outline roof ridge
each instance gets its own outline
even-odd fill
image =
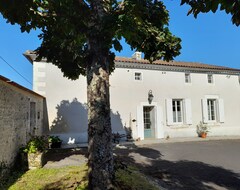
[[[148,64],[157,65],[174,66],[179,67],[198,68],[205,69],[224,70],[239,72],[240,72],[240,69],[228,67],[226,66],[221,66],[217,65],[209,64],[198,62],[177,61],[173,60],[168,62],[163,60],[157,60],[152,63],[145,59],[142,59],[138,60],[133,58],[116,56],[115,59],[116,62],[120,62],[137,63]],[[32,63],[35,61],[36,55],[34,51],[28,50],[24,53],[24,56]]]
[[[167,62],[168,61],[161,60],[157,60],[152,63],[145,59],[138,60],[131,58],[122,57],[116,56],[115,61],[124,62],[137,63],[150,64],[157,65],[174,66],[184,67],[197,68],[214,69],[226,70],[230,70],[239,71],[240,73],[240,69],[223,66],[216,65],[203,63],[199,62],[195,62],[179,61],[175,61],[175,60]]]

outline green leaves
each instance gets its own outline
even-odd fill
[[[169,19],[168,12],[162,1],[156,0],[126,0],[122,1],[110,0],[102,1],[98,0],[90,1],[82,0],[78,1],[66,0],[2,0],[0,3],[0,11],[10,24],[20,24],[22,32],[28,32],[33,29],[39,28],[42,32],[39,37],[42,41],[41,46],[35,51],[38,55],[38,59],[44,58],[56,65],[61,69],[65,76],[71,79],[76,79],[81,75],[85,75],[87,66],[92,55],[98,56],[92,52],[93,45],[97,47],[97,51],[102,52],[106,57],[108,67],[111,72],[114,68],[114,55],[110,50],[113,46],[116,51],[122,51],[120,40],[123,36],[131,47],[140,51],[144,52],[146,58],[152,61],[158,59],[170,60],[181,52],[180,39],[171,34],[167,27]]]
[[[239,27],[240,23],[240,1],[238,0],[198,0],[200,1],[192,0],[182,0],[181,3],[181,5],[185,4],[189,4],[191,7],[188,13],[188,15],[193,13],[194,17],[197,17],[198,14],[202,12],[202,13],[206,13],[210,11],[214,12],[215,13],[220,7],[220,10],[225,10],[226,13],[232,15],[232,23]]]
[[[135,48],[139,51],[144,52],[145,58],[153,61],[157,59],[172,60],[175,56],[179,55],[181,47],[180,44],[181,40],[177,37],[173,36],[167,27],[169,18],[166,8],[161,1],[150,1],[146,0],[144,1],[132,0],[128,0],[125,6],[125,12],[119,16],[119,20],[120,30],[118,31],[126,40],[126,42],[130,44],[132,48]]]
[[[27,147],[22,148],[22,151],[29,154],[32,153],[42,152],[46,151],[46,150],[48,147],[48,142],[46,137],[44,136],[33,136],[29,141],[26,146]]]
[[[89,41],[95,40],[99,47],[106,52],[110,63],[110,71],[114,68],[113,61],[114,55],[109,51],[112,46],[117,51],[121,51],[122,47],[119,40],[124,37],[129,45],[134,49],[144,52],[145,58],[151,61],[158,59],[171,60],[176,56],[180,54],[181,45],[180,44],[181,40],[173,35],[168,28],[169,15],[162,1],[158,0],[127,0],[121,1],[111,0],[101,1],[97,0],[93,1],[79,0],[81,1],[63,0],[2,0],[0,3],[0,11],[10,24],[20,24],[22,32],[28,32],[33,29],[39,28],[42,32],[40,36],[42,43],[36,52],[38,53],[39,59],[45,57],[50,62],[58,66],[63,72],[65,76],[71,79],[77,79],[80,74],[84,75],[88,64],[89,56],[91,55]],[[238,26],[240,23],[240,0],[182,0],[180,4],[188,4],[192,7],[187,14],[192,14],[196,17],[201,12],[205,13],[210,11],[215,12],[219,9],[223,10],[232,15],[232,22]]]
[[[112,43],[115,50],[120,52],[122,50],[122,46],[119,41],[118,39],[114,38]]]

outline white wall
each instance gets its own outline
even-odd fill
[[[207,95],[215,95],[224,100],[225,114],[225,122],[217,125],[212,124],[212,129],[213,133],[209,135],[240,135],[234,131],[235,127],[240,127],[240,85],[238,81],[238,76],[233,75],[229,77],[227,75],[213,74],[214,78],[214,84],[207,84],[207,74],[199,73],[191,73],[192,82],[189,84],[185,84],[185,76],[184,72],[174,72],[150,70],[141,70],[117,68],[111,78],[111,105],[113,109],[117,109],[121,114],[123,123],[128,123],[129,119],[129,115],[136,119],[136,106],[142,102],[147,101],[147,95],[149,90],[152,90],[154,97],[154,102],[157,102],[163,109],[163,121],[165,136],[175,137],[192,136],[196,136],[196,126],[202,119],[202,111],[201,100]],[[191,99],[192,107],[192,125],[167,126],[166,121],[166,105],[165,100],[168,98]],[[142,72],[143,76],[143,81],[134,81],[134,72]],[[223,129],[225,130],[219,130],[219,128]]]
[[[207,74],[203,73],[191,73],[191,84],[186,84],[184,72],[149,70],[125,68],[116,68],[110,77],[110,97],[112,113],[112,126],[115,131],[123,132],[125,127],[131,127],[134,133],[134,137],[138,139],[137,128],[138,121],[132,122],[133,119],[137,120],[137,108],[143,102],[148,102],[148,91],[152,90],[154,97],[154,102],[159,106],[161,114],[160,119],[164,132],[164,136],[176,137],[187,136],[196,136],[196,126],[202,119],[202,111],[201,100],[207,95],[215,95],[224,100],[225,114],[225,122],[212,125],[212,133],[209,135],[237,135],[235,128],[239,131],[240,123],[240,86],[238,80],[238,76],[231,75],[230,77],[224,74],[213,74],[214,78],[214,84],[207,84]],[[84,105],[87,101],[86,90],[86,78],[80,77],[78,81],[73,81],[66,79],[57,67],[47,63],[40,63],[34,62],[34,90],[47,97],[47,104],[50,126],[57,117],[57,111],[62,107],[69,109],[64,113],[63,111],[59,114],[68,117],[70,112],[71,117],[71,121],[57,121],[67,128],[67,134],[71,135],[63,137],[66,139],[77,134],[82,132],[87,129],[86,117],[81,116],[81,113],[87,114]],[[192,125],[168,126],[166,123],[166,104],[165,102],[167,98],[172,98],[191,99],[192,115]],[[134,81],[134,73],[136,71],[142,73],[143,77],[143,81]],[[85,139],[76,137],[76,142],[87,141]],[[73,101],[75,97],[77,100]]]

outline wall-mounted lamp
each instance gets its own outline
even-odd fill
[[[154,97],[152,93],[152,90],[149,90],[148,95],[148,100],[149,104],[151,104]]]

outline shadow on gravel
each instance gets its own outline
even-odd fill
[[[152,149],[144,147],[131,146],[126,149],[116,149],[115,152],[121,160],[127,164],[130,163],[140,169],[141,171],[157,180],[161,186],[171,190],[214,190],[223,189],[240,190],[240,175],[224,168],[210,165],[200,162],[189,161],[185,160],[174,162],[162,159],[162,155],[159,151]],[[141,157],[145,157],[146,159],[141,159]]]
[[[46,162],[50,161],[51,162],[56,162],[64,159],[73,155],[82,155],[87,156],[87,148],[76,149],[72,149],[68,148],[70,149],[49,149],[45,156],[45,158],[44,158]]]

